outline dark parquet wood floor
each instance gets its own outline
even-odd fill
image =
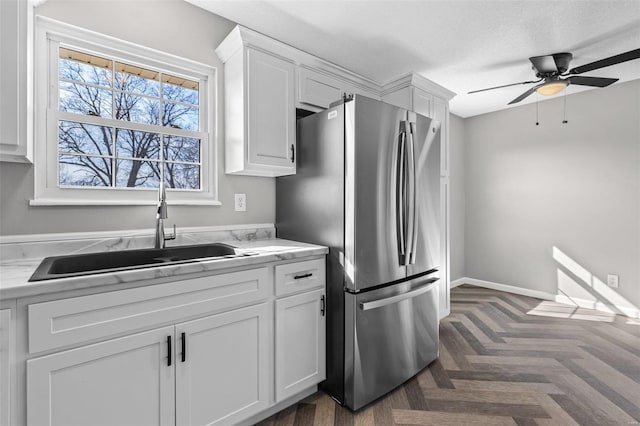
[[[294,425],[520,425],[640,425],[640,320],[622,317],[507,293],[464,285],[452,290],[451,315],[441,322],[441,339],[439,359],[396,390],[354,414],[336,403],[324,393],[319,392],[261,422],[259,426]]]

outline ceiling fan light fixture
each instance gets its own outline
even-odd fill
[[[537,88],[536,91],[539,94],[545,96],[551,96],[556,94],[562,91],[568,86],[568,82],[561,80],[555,80],[557,81],[552,81],[545,84]]]

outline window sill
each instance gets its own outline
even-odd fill
[[[150,205],[156,205],[158,200],[137,200],[115,199],[108,200],[92,199],[65,199],[43,198],[29,200],[29,206],[127,206]],[[167,205],[211,206],[222,206],[221,202],[217,200],[191,199],[184,199],[180,200],[167,200]]]

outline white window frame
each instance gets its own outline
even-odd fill
[[[215,114],[216,101],[217,71],[214,67],[193,61],[50,19],[38,16],[36,22],[34,70],[35,80],[35,117],[34,196],[29,205],[148,205],[157,203],[158,191],[150,188],[60,187],[58,172],[58,119],[68,119],[70,113],[65,113],[58,110],[59,81],[58,76],[58,46],[90,52],[97,55],[199,81],[199,115],[201,146],[201,190],[174,190],[167,188],[167,203],[181,205],[222,205],[218,200],[217,175],[217,136]],[[117,127],[137,129],[137,123],[124,122]],[[165,132],[181,136],[184,131],[179,129],[171,129]],[[82,116],[84,121],[91,122],[95,118]]]

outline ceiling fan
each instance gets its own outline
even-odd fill
[[[609,78],[581,76],[579,74],[640,58],[640,49],[633,50],[569,69],[569,65],[573,57],[572,53],[557,53],[549,55],[530,57],[533,69],[538,80],[510,84],[472,91],[469,94],[506,87],[525,84],[537,84],[512,100],[509,105],[520,102],[535,92],[546,96],[550,96],[559,93],[570,84],[597,87],[605,87],[616,82],[618,78]]]

